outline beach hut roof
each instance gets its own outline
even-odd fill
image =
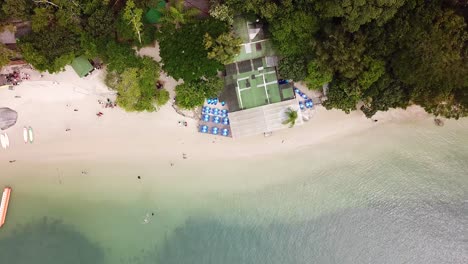
[[[166,3],[166,2],[161,0],[160,2],[159,0],[157,7],[155,8],[150,8],[146,14],[145,15],[145,21],[150,24],[154,24],[158,23],[162,15],[162,14],[159,10],[165,7]]]
[[[17,112],[9,108],[0,108],[0,128],[1,130],[5,130],[12,126],[16,123],[18,114],[17,113]]]
[[[71,65],[77,74],[81,77],[83,77],[91,71],[93,70],[93,66],[91,64],[85,56],[81,56],[74,59]]]
[[[0,42],[4,44],[11,44],[16,43],[15,33],[14,32],[9,30],[10,29],[5,29],[4,31],[0,32]]]

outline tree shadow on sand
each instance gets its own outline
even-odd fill
[[[59,221],[44,219],[23,226],[19,226],[8,236],[0,239],[0,263],[19,264],[27,263],[42,264],[79,264],[83,263],[96,264],[104,263],[104,253],[102,249],[90,241],[82,234],[75,230],[70,226],[66,225]]]

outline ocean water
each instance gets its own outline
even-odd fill
[[[45,163],[3,167],[0,173],[0,185],[10,185],[14,188],[7,223],[0,231],[0,263],[34,263],[38,264],[87,263],[105,264],[126,263],[146,264],[265,263],[382,263],[449,264],[468,263],[468,119],[456,122],[448,121],[444,127],[437,127],[428,121],[383,125],[363,133],[313,146],[306,146],[294,152],[250,159],[220,161],[213,170],[213,161],[199,162],[188,160],[169,168],[166,161],[156,161],[151,164],[95,163],[76,161],[49,164]],[[89,174],[80,174],[84,167]]]

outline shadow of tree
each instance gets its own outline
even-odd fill
[[[60,221],[54,220],[50,220],[45,217],[39,221],[30,223],[26,225],[19,226],[8,236],[0,239],[0,263],[19,264],[27,263],[42,264],[83,264],[81,263],[97,264],[104,263],[104,252],[99,246],[91,242],[82,234],[75,230],[70,226],[64,224]]]
[[[243,225],[227,224],[214,219],[191,219],[169,236],[158,252],[150,253],[142,263],[179,264],[194,264],[217,263],[230,264],[266,264],[353,263],[375,263],[388,264],[399,263],[442,264],[467,263],[464,251],[463,234],[466,230],[466,222],[461,212],[467,207],[459,201],[448,203],[429,201],[407,202],[403,203],[399,201],[374,204],[369,208],[355,208],[345,209],[314,219],[289,223],[274,221],[269,225]]]

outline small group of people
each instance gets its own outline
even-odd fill
[[[99,117],[100,117],[104,114],[101,112],[99,112],[95,114]]]
[[[116,102],[112,102],[108,97],[106,101],[107,102],[104,102],[100,100],[98,100],[98,103],[105,106],[102,107],[109,108],[113,108],[117,106],[117,103]]]
[[[102,68],[103,64],[99,62],[96,62],[92,60],[89,60],[89,61],[93,67],[95,71],[96,70],[100,70]]]
[[[18,71],[13,71],[13,73],[6,74],[6,80],[7,84],[15,85],[15,86],[19,84],[23,78],[20,77],[20,72]]]
[[[182,125],[186,127],[188,126],[188,123],[185,121],[178,121],[179,126]]]
[[[29,80],[30,79],[30,75],[26,73],[25,72],[24,77],[21,78],[24,80]]]

